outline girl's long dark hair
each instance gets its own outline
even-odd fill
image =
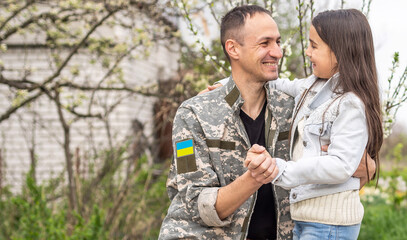
[[[355,9],[342,9],[340,10],[332,10],[319,13],[312,21],[312,24],[315,28],[321,39],[328,45],[335,55],[338,63],[336,71],[339,71],[340,76],[335,91],[340,93],[353,92],[364,102],[368,129],[368,141],[366,149],[370,156],[376,163],[376,176],[378,181],[380,165],[379,153],[383,140],[382,115],[381,109],[378,80],[377,76],[372,33],[370,26],[364,14]]]

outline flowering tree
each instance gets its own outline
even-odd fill
[[[211,44],[205,44],[203,39],[205,26],[208,22],[220,24],[220,17],[230,9],[243,4],[255,4],[260,5],[271,11],[274,18],[278,23],[283,42],[281,46],[283,53],[283,57],[280,61],[279,66],[279,71],[280,77],[287,78],[301,78],[309,75],[313,72],[305,53],[307,42],[306,34],[308,30],[315,11],[315,1],[311,0],[292,0],[288,1],[270,0],[258,1],[254,0],[250,1],[211,1],[213,0],[201,1],[173,0],[172,3],[183,16],[189,30],[194,39],[194,48],[199,49],[202,56],[213,68],[212,76],[227,76],[230,72],[229,67],[223,56],[219,48],[220,43],[216,41]],[[384,128],[386,138],[391,132],[391,128],[394,123],[394,117],[400,107],[407,99],[406,87],[407,69],[407,65],[403,74],[400,77],[393,75],[400,66],[398,53],[395,53],[391,70],[391,74],[388,79],[388,87],[385,93],[385,98],[383,102]],[[368,18],[372,0],[363,0],[361,10]],[[342,0],[337,2],[341,8],[346,7],[346,1]],[[206,76],[207,84],[211,83],[212,78]],[[204,18],[211,18],[211,20],[201,20]]]
[[[138,173],[152,177],[151,172],[141,171],[141,157],[149,146],[138,122],[133,123],[134,134],[130,133],[128,139],[118,139],[113,129],[115,112],[126,102],[140,96],[155,97],[155,99],[172,99],[153,84],[142,86],[137,84],[143,76],[125,77],[126,66],[148,58],[157,44],[174,51],[173,45],[177,43],[178,29],[165,1],[147,0],[93,1],[71,0],[48,1],[36,0],[9,0],[0,2],[0,92],[1,101],[0,122],[2,141],[13,142],[12,138],[3,140],[9,121],[19,121],[25,132],[31,164],[27,186],[21,190],[23,198],[18,201],[6,201],[1,203],[3,224],[0,228],[0,238],[39,239],[49,239],[49,235],[41,235],[37,232],[55,231],[56,226],[67,219],[67,232],[73,235],[76,227],[83,227],[83,221],[92,220],[93,206],[101,206],[110,201],[103,216],[97,212],[96,217],[105,216],[103,223],[96,221],[95,226],[116,232],[122,227],[121,221],[133,222],[145,214],[133,214],[143,208],[147,194],[133,196],[133,191],[148,191],[155,181],[150,180],[140,189],[137,184],[140,179]],[[61,146],[54,152],[62,152],[65,164],[57,178],[52,180],[46,191],[37,187],[37,163],[43,149],[39,149],[39,130],[59,133],[47,135]],[[73,146],[74,127],[85,124],[87,143],[91,146],[88,152]],[[0,200],[6,199],[7,187],[1,180],[7,170],[3,157],[6,150],[3,143],[0,149]],[[120,234],[129,238],[137,238],[150,227],[138,228],[130,226]],[[57,118],[54,122],[43,121],[44,105],[48,106]],[[54,219],[48,206],[59,206],[57,213],[59,217]],[[103,129],[104,135],[100,136],[94,129]],[[106,146],[98,143],[99,138],[104,138]],[[15,230],[6,226],[19,226]],[[157,79],[148,79],[153,83]],[[54,239],[66,239],[59,236]],[[27,197],[27,192],[34,194]]]
[[[66,0],[54,1],[28,0],[22,1],[8,0],[0,2],[0,88],[7,104],[0,112],[0,127],[23,111],[30,112],[32,127],[55,128],[61,129],[60,149],[64,154],[65,167],[62,173],[68,186],[64,187],[64,181],[52,181],[44,189],[35,184],[36,168],[39,154],[36,138],[29,138],[32,171],[27,180],[28,190],[23,191],[22,198],[6,195],[1,183],[3,173],[2,154],[0,150],[0,218],[4,224],[0,225],[0,238],[14,238],[71,239],[61,237],[66,230],[73,239],[138,239],[149,236],[150,232],[159,227],[168,202],[165,191],[166,166],[156,166],[147,160],[148,151],[155,153],[142,133],[140,124],[135,121],[131,141],[119,142],[112,131],[112,116],[125,100],[140,95],[156,98],[157,120],[170,122],[180,102],[193,96],[208,85],[230,74],[230,66],[226,60],[217,36],[213,36],[210,32],[218,32],[220,17],[234,6],[251,3],[261,5],[270,10],[279,25],[283,41],[282,45],[283,57],[279,64],[280,77],[294,78],[308,76],[312,71],[305,55],[306,41],[310,22],[315,10],[315,0],[225,0],[221,1],[177,0],[134,0],[102,1]],[[179,65],[177,75],[162,84],[149,84],[143,87],[129,83],[125,77],[125,70],[122,64],[129,60],[146,59],[157,44],[164,45],[180,55],[180,59],[174,59]],[[400,77],[394,74],[400,64],[398,54],[395,54],[383,111],[385,115],[385,130],[389,133],[398,109],[407,98],[406,89],[407,68]],[[101,124],[106,132],[108,147],[104,148],[93,143],[92,151],[86,156],[72,146],[72,133],[75,125],[86,121],[90,130],[94,125]],[[47,60],[46,72],[40,72],[27,61],[16,67],[8,63],[5,57],[16,48],[36,48]],[[41,114],[35,106],[45,100],[51,103],[58,118],[58,125],[52,127],[41,121]],[[85,158],[93,160],[87,178],[80,170]],[[177,20],[185,24],[190,36],[182,38],[186,33],[178,30]],[[86,70],[89,65],[96,66],[99,74],[88,76]],[[369,15],[371,0],[363,0],[363,13]],[[116,38],[113,32],[119,30],[125,38]],[[341,7],[346,7],[346,1],[338,1]],[[99,137],[91,134],[89,143]],[[82,237],[92,231],[98,234]],[[170,126],[166,125],[163,131],[169,131]],[[133,76],[136,83],[140,76]],[[174,43],[180,48],[171,48]]]

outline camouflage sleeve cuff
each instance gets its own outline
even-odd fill
[[[287,162],[285,160],[278,158],[276,158],[276,163],[279,171],[278,175],[273,179],[275,180],[272,180],[272,184],[274,184],[278,185],[279,181],[281,181],[281,177],[287,165]]]
[[[231,222],[231,218],[230,216],[228,217],[223,221],[220,219],[215,208],[215,205],[218,193],[219,188],[205,188],[200,194],[198,198],[198,208],[200,216],[204,223],[209,226],[219,227],[223,227],[230,224]]]

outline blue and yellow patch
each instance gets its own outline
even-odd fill
[[[194,154],[194,151],[193,140],[191,139],[187,140],[186,140],[176,143],[177,158],[185,156]]]
[[[193,139],[189,139],[178,142],[175,143],[176,151],[177,173],[179,174],[197,171],[197,167],[196,162],[194,151],[194,144]]]

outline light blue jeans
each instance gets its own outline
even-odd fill
[[[293,221],[295,222],[293,233],[293,240],[356,240],[359,234],[361,224],[352,225],[348,226],[334,225],[330,225],[318,223],[297,221]]]

